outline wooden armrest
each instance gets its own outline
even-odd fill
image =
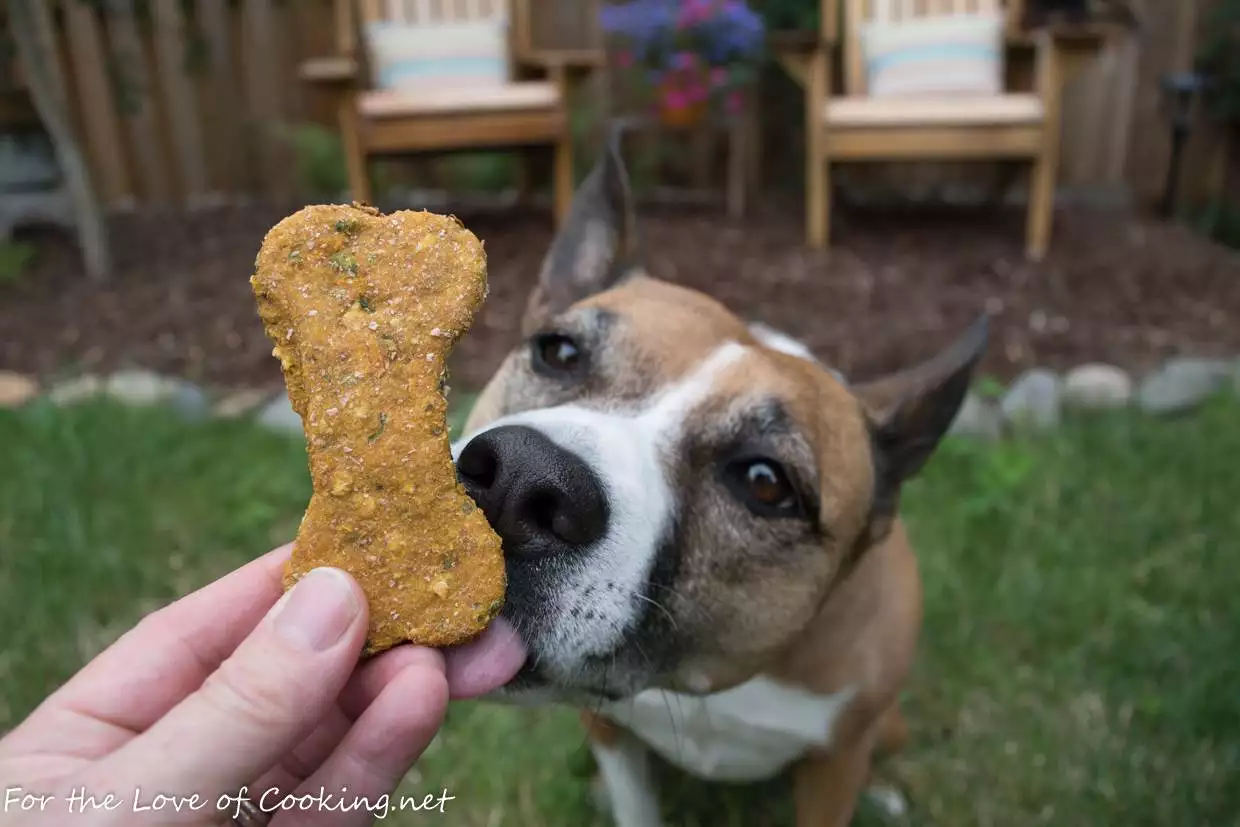
[[[562,70],[568,68],[599,68],[605,66],[605,57],[602,50],[582,49],[541,51],[522,55],[519,59],[520,63],[548,70]]]
[[[345,56],[330,56],[308,59],[299,66],[299,77],[304,81],[312,83],[327,85],[340,85],[351,84],[357,80],[358,70],[357,62],[354,58]]]
[[[769,51],[778,54],[799,53],[808,55],[820,47],[833,48],[837,45],[835,40],[825,38],[817,32],[798,30],[796,31],[775,31],[768,34],[767,39],[767,44]]]
[[[1057,112],[1061,100],[1063,83],[1062,48],[1061,40],[1049,31],[1040,31],[1033,36],[1036,49],[1035,91],[1049,109],[1053,106]]]
[[[1008,35],[1007,39],[1010,44],[1018,46],[1037,46],[1044,37],[1049,37],[1062,47],[1077,49],[1098,49],[1109,39],[1122,32],[1123,28],[1114,25],[1089,23],[1090,24],[1072,25],[1060,24],[1042,27],[1035,30],[1019,30]]]

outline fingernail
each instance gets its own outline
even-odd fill
[[[273,627],[277,634],[290,644],[311,651],[323,651],[330,648],[345,635],[362,608],[347,574],[338,569],[322,567],[314,569],[302,578],[282,599],[275,612]]]

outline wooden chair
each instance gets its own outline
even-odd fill
[[[564,67],[547,60],[545,79],[520,79],[516,56],[528,54],[530,0],[335,0],[336,56],[308,61],[300,68],[303,79],[334,91],[350,187],[355,201],[372,202],[369,161],[378,156],[446,152],[476,149],[521,150],[545,145],[554,149],[554,213],[558,225],[566,215],[574,188],[571,137]],[[385,21],[414,26],[488,21],[507,14],[511,33],[508,45],[509,78],[504,82],[456,84],[449,80],[439,87],[377,89],[369,77],[370,58],[364,34],[367,24]]]
[[[869,21],[898,22],[942,14],[997,11],[1005,15],[1005,33],[1014,33],[1022,3],[1012,0],[843,0],[843,96],[832,92],[831,74],[838,10],[835,0],[822,0],[822,42],[810,62],[805,83],[807,168],[807,243],[815,249],[827,246],[830,234],[831,168],[833,164],[866,161],[1027,161],[1031,168],[1025,250],[1030,258],[1041,259],[1050,240],[1059,150],[1062,68],[1058,45],[1049,34],[1037,36],[1033,90],[1024,93],[1007,87],[997,95],[869,97],[861,28]]]

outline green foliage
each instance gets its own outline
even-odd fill
[[[908,818],[893,823],[863,802],[855,827],[954,825],[1226,825],[1240,812],[1240,724],[1234,692],[1240,677],[1240,576],[1232,540],[1240,531],[1237,402],[1224,396],[1192,415],[1159,422],[1126,411],[1070,418],[1053,434],[992,444],[949,438],[905,494],[903,506],[924,584],[924,632],[904,704],[913,735],[906,751],[878,769],[879,781],[897,783],[912,804]],[[0,416],[0,551],[0,596],[0,625],[6,640],[0,663],[0,732],[9,729],[93,655],[149,611],[293,537],[310,491],[304,444],[242,421],[185,423],[169,412],[96,402],[62,410],[42,402]],[[464,827],[608,827],[590,801],[588,745],[573,710],[460,702],[399,793],[418,799],[446,788],[451,796],[443,823]],[[787,781],[754,785],[698,783],[653,762],[666,823],[694,827],[743,827],[793,824]],[[423,813],[394,813],[383,825],[410,827],[431,823]],[[453,394],[452,436],[458,435],[470,398]]]
[[[989,399],[997,399],[1003,396],[1006,389],[1003,383],[992,376],[985,376],[977,380],[975,390],[983,397]]]
[[[442,159],[442,167],[448,178],[451,188],[471,192],[496,193],[511,189],[517,183],[517,166],[521,159],[517,154],[498,152],[472,152],[451,155]]]
[[[1240,206],[1221,199],[1214,199],[1195,216],[1190,219],[1191,224],[1202,234],[1219,243],[1240,250]]]
[[[0,285],[16,282],[22,277],[34,259],[36,251],[34,246],[28,243],[9,241],[0,242]]]
[[[348,188],[347,176],[343,149],[339,135],[334,131],[315,124],[304,123],[300,124],[280,124],[275,127],[277,136],[289,144],[295,156],[299,184],[313,197],[334,198]]]
[[[1210,76],[1214,84],[1206,99],[1211,112],[1218,118],[1227,122],[1240,122],[1240,0],[1220,0],[1210,14],[1205,36],[1197,55],[1198,68]]]
[[[820,0],[764,0],[759,4],[755,4],[755,8],[763,18],[770,31],[790,31],[797,30],[818,31],[821,17]]]

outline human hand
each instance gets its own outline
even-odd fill
[[[337,569],[316,569],[284,597],[281,578],[291,545],[276,550],[148,617],[85,667],[0,742],[0,822],[26,825],[217,824],[235,815],[235,805],[217,803],[244,787],[255,805],[263,794],[272,825],[371,825],[377,816],[364,806],[348,812],[327,808],[272,812],[286,795],[324,791],[371,803],[392,791],[429,743],[442,723],[449,698],[481,695],[507,681],[520,666],[521,649],[507,624],[495,623],[477,643],[447,653],[413,646],[396,647],[358,666],[368,624],[366,600],[355,580]],[[183,803],[182,811],[148,809],[158,794]],[[109,793],[117,804],[111,809],[84,804],[82,793],[102,802]],[[53,796],[23,812],[20,795]],[[66,818],[75,790],[79,807]]]

